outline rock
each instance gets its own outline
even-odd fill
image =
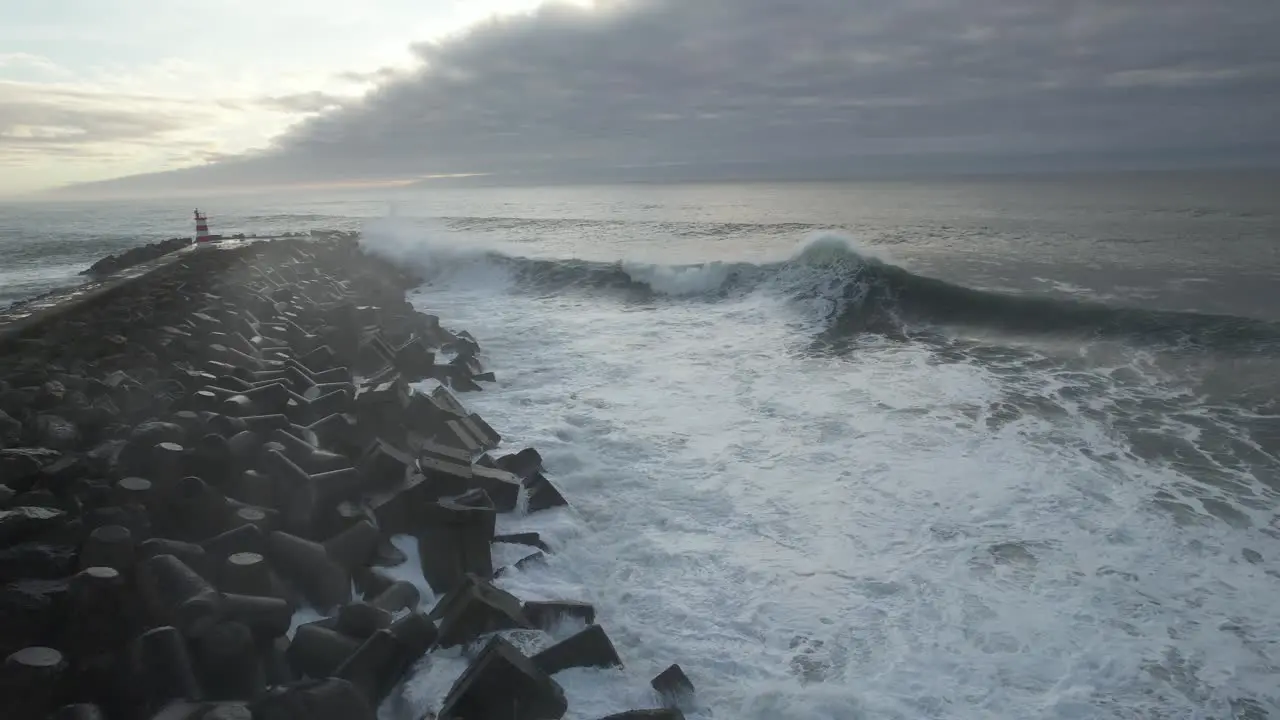
[[[68,668],[68,664],[62,654],[54,648],[34,646],[14,652],[7,657],[0,669],[0,716],[8,720],[43,720],[56,705]]]
[[[58,451],[46,448],[8,448],[0,451],[0,482],[19,492],[29,489],[33,481],[38,475],[42,467],[51,463],[62,455]]]
[[[106,715],[99,705],[84,703],[77,703],[60,707],[48,716],[48,720],[106,720]]]
[[[251,704],[253,720],[376,720],[374,710],[362,694],[350,682],[337,678],[328,678],[323,680],[309,681],[274,689],[265,696]]]
[[[435,629],[424,617],[425,626],[431,629],[425,643],[402,640],[391,629],[380,629],[368,637],[358,650],[349,657],[335,672],[335,676],[352,682],[365,696],[373,707],[377,707],[415,662],[423,656],[429,648]]]
[[[308,623],[299,626],[286,653],[286,657],[290,666],[296,675],[317,678],[329,677],[362,645],[361,640],[346,635],[317,623]]]
[[[678,664],[673,664],[652,679],[650,684],[664,699],[665,703],[669,706],[675,706],[686,702],[695,692],[695,688]]]
[[[531,659],[540,670],[549,675],[553,675],[565,669],[576,667],[597,667],[602,668],[622,666],[622,662],[607,635],[600,625],[592,624],[585,629],[535,655]]]
[[[66,613],[69,584],[66,579],[50,580],[23,579],[8,584],[0,588],[0,652],[6,655],[32,643],[41,642],[63,623]]]
[[[288,595],[281,581],[263,555],[251,552],[230,554],[222,563],[220,571],[216,578],[218,589],[225,593],[286,599]]]
[[[529,496],[527,508],[528,512],[534,512],[560,506],[567,506],[568,503],[558,489],[544,476],[540,473],[536,473],[525,480],[525,486],[529,492]]]
[[[427,491],[433,500],[448,496],[461,495],[474,487],[473,482],[474,476],[472,468],[468,463],[462,463],[432,455],[423,455],[417,464],[428,483]]]
[[[369,604],[393,614],[398,613],[403,610],[414,610],[419,606],[421,599],[420,594],[416,587],[407,581],[396,581],[389,584],[369,600]]]
[[[143,560],[137,564],[137,582],[139,591],[153,615],[158,621],[177,627],[186,637],[197,637],[215,624],[221,611],[220,596],[207,581],[174,555],[161,555]]]
[[[135,546],[132,534],[127,527],[116,525],[106,525],[94,529],[89,535],[81,549],[80,558],[81,568],[100,566],[112,568],[123,574],[131,574],[135,563]]]
[[[502,535],[497,535],[493,538],[495,543],[499,543],[520,544],[534,547],[545,552],[550,552],[550,548],[546,544],[541,538],[539,532],[526,532],[524,533],[518,533]]]
[[[143,626],[141,615],[128,580],[113,568],[94,566],[83,570],[70,579],[67,619],[57,634],[60,639],[58,647],[65,651],[76,665],[80,666],[103,657],[118,657],[125,651],[125,647]],[[99,701],[108,699],[104,697],[94,697]]]
[[[504,470],[477,465],[472,468],[472,484],[484,490],[494,503],[495,510],[500,513],[513,512],[517,507],[521,485],[519,479],[513,474]]]
[[[442,499],[436,503],[430,517],[419,532],[419,552],[424,578],[437,594],[447,593],[460,583],[469,572],[486,579],[493,575],[491,550],[496,514],[492,503],[483,491],[473,490],[456,497]]]
[[[138,637],[132,655],[135,663],[134,676],[141,681],[137,688],[144,694],[143,705],[150,712],[155,712],[173,700],[183,700],[198,701],[203,699],[203,691],[198,681],[187,644],[179,630],[171,626],[162,626],[151,629]]]
[[[440,720],[462,720],[483,718],[487,720],[556,720],[565,714],[567,705],[563,689],[504,639],[495,636],[485,647],[454,684],[443,703],[439,716]]]
[[[269,557],[282,576],[301,591],[313,607],[325,612],[350,600],[351,582],[349,573],[330,558],[323,545],[278,531],[271,534],[268,539]]]
[[[216,567],[211,567],[208,559],[202,547],[192,543],[166,538],[151,538],[137,545],[137,557],[139,561],[164,555],[172,555],[202,576],[207,577],[214,574]]]
[[[182,445],[187,439],[187,432],[182,426],[176,423],[154,421],[138,424],[130,433],[128,441],[142,447],[149,448],[161,443],[167,442]]]
[[[370,564],[374,566],[391,568],[396,567],[408,561],[408,556],[393,544],[389,538],[383,537],[379,541]]]
[[[43,579],[48,580],[65,577],[75,572],[76,566],[77,550],[73,545],[55,544],[40,542],[25,542],[0,549],[0,583],[23,579]]]
[[[22,434],[22,423],[14,418],[3,410],[0,410],[0,449],[11,447],[19,444]]]
[[[478,414],[472,413],[464,421],[468,429],[480,442],[485,449],[491,450],[499,446],[502,440],[502,436]]]
[[[414,459],[402,452],[380,437],[365,451],[358,466],[365,479],[365,487],[370,489],[384,490],[402,486],[416,466]]]
[[[359,601],[342,606],[338,611],[336,629],[344,634],[354,638],[366,639],[379,630],[389,628],[392,622],[392,617],[391,613],[370,603]]]
[[[501,457],[495,461],[498,467],[506,470],[523,479],[528,479],[543,470],[543,460],[539,453],[534,448],[526,448],[514,454]]]
[[[594,623],[596,615],[594,607],[590,604],[584,602],[562,601],[528,601],[523,604],[523,612],[534,627],[546,630],[563,618],[572,618],[589,625]]]
[[[474,575],[468,575],[463,584],[443,597],[431,611],[431,618],[439,620],[440,637],[438,641],[441,647],[450,647],[470,642],[483,634],[508,629],[533,629],[533,625],[524,614],[519,599],[507,592],[495,587],[486,580]]]
[[[29,537],[53,530],[65,521],[66,515],[63,511],[49,508],[20,506],[0,511],[0,546],[8,545]]]
[[[260,639],[272,639],[286,634],[291,626],[294,611],[294,606],[284,598],[268,596],[251,596],[227,593],[222,593],[221,598],[221,607],[225,617],[243,624],[247,627]]]
[[[1242,555],[1246,561],[1252,564],[1259,564],[1263,562],[1263,556],[1258,552],[1248,548],[1242,549]]]
[[[628,710],[624,712],[615,712],[607,717],[600,717],[600,720],[685,720],[685,713],[672,707],[663,707],[656,710]]]
[[[253,634],[247,626],[235,621],[217,623],[198,638],[195,644],[202,683],[208,699],[219,700],[254,699],[266,691],[266,677],[255,646]]]
[[[465,451],[469,456],[473,456],[483,450],[487,449],[478,437],[468,428],[465,418],[447,420],[435,437],[439,442]]]

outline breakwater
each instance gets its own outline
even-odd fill
[[[103,285],[98,295],[40,309],[0,334],[0,653],[0,718],[150,718],[367,719],[413,668],[439,650],[463,647],[470,665],[434,707],[438,718],[557,719],[572,710],[553,675],[570,667],[612,667],[624,664],[590,605],[576,600],[525,602],[492,583],[510,568],[494,567],[492,543],[526,544],[530,563],[547,549],[535,533],[496,536],[497,514],[542,512],[566,503],[533,447],[507,452],[499,433],[457,397],[489,381],[475,339],[411,308],[404,295],[419,279],[363,252],[353,238],[260,242],[181,253],[136,275]],[[615,717],[677,718],[693,686],[675,665],[653,679],[654,705]],[[430,598],[386,571],[406,562],[391,537],[413,536]],[[504,633],[534,634],[567,618],[582,623],[583,630],[528,654]],[[292,628],[300,608],[318,610],[322,619]]]

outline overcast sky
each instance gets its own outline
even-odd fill
[[[1176,156],[1275,144],[1280,118],[1280,0],[586,0],[538,7],[536,0],[52,0],[0,5],[0,194],[144,174],[113,186],[138,189],[266,184],[404,181],[447,174],[589,173],[604,168],[717,165],[742,161],[793,167],[842,157],[890,154],[1097,152],[1136,149]]]

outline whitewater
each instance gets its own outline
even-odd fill
[[[546,563],[507,573],[495,583],[524,599],[574,599],[592,602],[627,666],[624,670],[570,670],[556,675],[581,720],[655,704],[647,680],[671,662],[680,663],[699,689],[694,718],[1259,718],[1278,711],[1276,577],[1269,561],[1280,554],[1273,523],[1275,450],[1247,431],[1268,409],[1240,402],[1240,386],[1210,388],[1202,374],[1204,354],[1238,356],[1241,343],[1275,349],[1280,328],[1269,322],[1182,313],[1136,312],[1083,302],[1021,300],[920,278],[836,233],[813,233],[792,253],[767,261],[676,264],[550,258],[393,218],[365,222],[364,246],[420,270],[428,280],[410,297],[415,306],[477,336],[497,387],[465,397],[470,406],[504,431],[507,447],[536,446],[572,509],[501,518],[500,532],[538,530],[554,550]],[[458,652],[433,656],[380,711],[383,718],[415,720],[432,709],[467,663]],[[499,562],[520,559],[499,546]],[[536,651],[539,637],[515,638]]]

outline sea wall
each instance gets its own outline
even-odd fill
[[[0,713],[5,720],[140,719],[371,720],[382,701],[431,653],[461,646],[470,666],[434,707],[439,718],[547,720],[573,713],[554,674],[567,668],[625,666],[590,605],[571,598],[526,603],[491,582],[512,568],[493,567],[493,542],[527,544],[529,564],[548,550],[536,533],[495,536],[497,514],[542,512],[567,504],[532,447],[508,452],[499,433],[457,397],[490,381],[475,339],[411,308],[404,295],[419,280],[362,251],[352,237],[282,240],[189,251],[104,285],[87,301],[82,294],[0,324],[0,571]],[[653,706],[614,718],[678,718],[694,687],[675,664],[654,679]],[[390,538],[414,537],[429,598],[386,571],[406,561]],[[509,633],[537,634],[568,617],[586,628],[526,656]],[[292,628],[301,608],[318,610],[323,619]]]

